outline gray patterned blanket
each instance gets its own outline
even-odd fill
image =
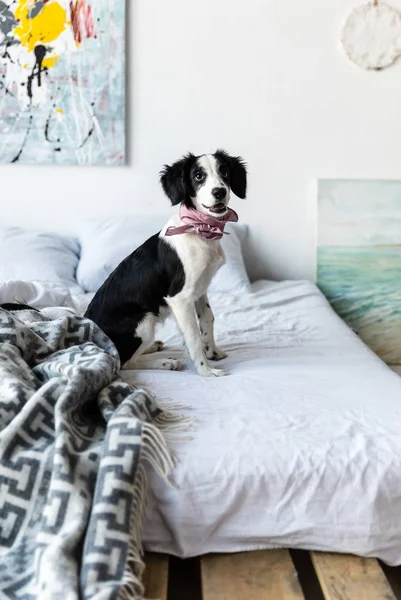
[[[0,598],[20,600],[142,599],[140,537],[142,515],[146,492],[146,461],[166,476],[172,464],[160,429],[174,418],[159,409],[155,400],[147,391],[136,389],[119,379],[119,359],[114,346],[94,323],[80,316],[67,315],[51,320],[34,311],[8,312],[0,308]]]

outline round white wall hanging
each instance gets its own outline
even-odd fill
[[[391,65],[401,53],[401,14],[395,9],[384,3],[375,0],[353,10],[349,16],[342,31],[342,44],[349,59],[363,69],[382,69]]]

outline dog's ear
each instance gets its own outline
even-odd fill
[[[227,165],[228,165],[230,177],[230,187],[235,195],[242,199],[246,198],[247,184],[247,166],[244,160],[240,157],[236,157],[230,156],[225,150],[216,150],[215,156]]]
[[[194,158],[193,154],[189,154],[170,166],[166,164],[160,173],[160,181],[164,191],[173,206],[188,200],[189,191],[187,182],[188,178],[188,170],[191,163]]]

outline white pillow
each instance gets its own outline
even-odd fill
[[[79,239],[81,246],[81,257],[77,272],[77,279],[80,286],[88,292],[95,292],[103,283],[120,262],[150,237],[160,231],[168,220],[168,215],[156,217],[118,217],[86,221],[81,225]],[[250,291],[250,283],[246,271],[243,258],[241,245],[247,233],[246,225],[229,223],[226,228],[230,235],[225,235],[222,240],[222,245],[226,254],[226,263],[218,272],[213,280],[209,290],[213,292],[245,292]]]
[[[81,255],[77,271],[77,279],[80,286],[87,292],[96,292],[119,263],[150,237],[162,229],[169,216],[158,217],[117,217],[93,219],[82,222],[79,229],[79,239],[81,247]]]
[[[224,235],[221,242],[226,256],[226,264],[219,269],[213,279],[209,288],[209,292],[228,292],[232,293],[251,292],[251,285],[246,270],[242,250],[242,246],[248,232],[248,228],[246,225],[237,223],[227,223],[225,230],[230,235]]]
[[[19,227],[0,226],[0,281],[14,280],[33,281],[48,281],[53,283],[62,284],[75,292],[83,291],[78,286],[75,275],[79,259],[79,244],[77,239],[71,236],[61,235],[56,233],[31,230]]]

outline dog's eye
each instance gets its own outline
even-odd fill
[[[204,176],[202,172],[196,172],[194,176],[195,180],[198,181],[202,181],[204,178]]]
[[[221,166],[219,169],[220,175],[224,178],[226,178],[228,174],[228,172],[226,168],[227,167]]]

